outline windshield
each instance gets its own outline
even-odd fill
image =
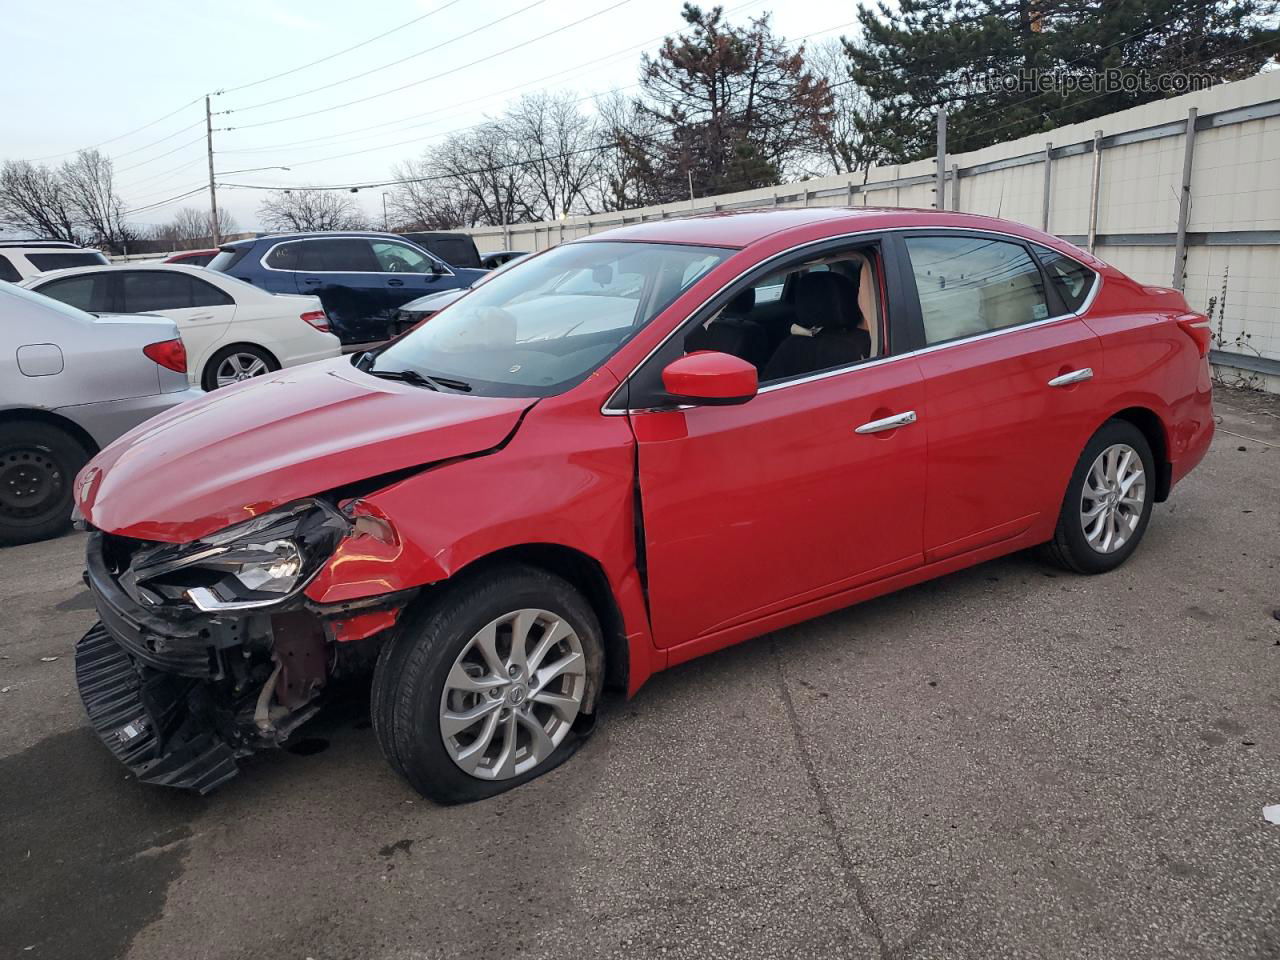
[[[691,285],[734,251],[710,247],[672,244],[587,241],[563,245],[522,263],[519,269],[493,276],[428,322],[378,354],[369,371],[387,375],[408,373],[433,379],[447,386],[491,396],[550,396],[582,380]]]

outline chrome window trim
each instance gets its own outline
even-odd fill
[[[772,392],[779,389],[813,382],[897,360],[915,357],[939,350],[1045,325],[1069,318],[1079,317],[1088,311],[1102,286],[1102,276],[1097,270],[1063,253],[1095,275],[1092,289],[1079,309],[1023,324],[989,331],[924,347],[917,350],[864,361],[769,384],[759,389],[757,395]],[[689,313],[690,318],[703,311],[710,302],[743,277],[761,267],[811,247],[863,236],[896,233],[936,233],[941,232],[984,233],[1017,241],[1024,244],[1034,244],[1038,242],[1010,232],[986,228],[944,226],[921,226],[914,227],[869,228],[822,238],[783,251],[744,270],[724,284]],[[635,365],[603,403],[600,412],[608,417],[638,413],[693,409],[697,406],[685,404],[671,407],[624,409],[609,409],[610,403],[623,391],[634,376],[683,326],[683,320]],[[1038,271],[1043,269],[1033,256]]]
[[[350,274],[382,276],[394,271],[374,271],[346,270],[337,271],[315,270],[293,270],[271,267],[266,262],[275,249],[286,245],[329,240],[364,240],[372,245],[374,239],[393,244],[410,247],[413,251],[424,255],[443,269],[446,276],[457,276],[449,265],[424,249],[409,244],[404,241],[390,238],[376,238],[352,236],[341,236],[337,237],[307,237],[280,241],[275,243],[264,252],[259,259],[259,265],[265,270],[272,272],[316,274]],[[408,271],[405,275],[416,276],[439,276],[443,274]]]

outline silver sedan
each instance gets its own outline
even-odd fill
[[[151,416],[203,394],[188,387],[184,349],[173,321],[161,317],[95,315],[0,281],[0,546],[57,536],[70,525],[73,480],[82,466],[101,448]]]

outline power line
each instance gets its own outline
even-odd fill
[[[407,140],[365,148],[341,154],[301,161],[289,161],[286,165],[292,167],[321,163],[379,151],[447,136],[468,131],[483,126],[486,121],[468,125],[444,131],[440,131]],[[575,105],[607,94],[620,92],[639,86],[639,81],[631,84],[613,88],[607,91],[590,94],[572,101]],[[787,42],[792,45],[798,44],[815,36],[841,29],[857,21],[851,21],[810,33]]]
[[[374,94],[328,107],[276,119],[241,125],[230,129],[246,129],[276,124],[323,114],[373,100],[459,72],[529,45],[603,15],[631,2],[631,0],[618,0],[613,4],[572,22],[489,55],[440,73],[404,84],[400,86]]]
[[[197,98],[155,120],[127,132],[92,145],[41,157],[33,158],[32,162],[39,162],[60,157],[67,156],[86,150],[92,150],[128,137],[154,126],[164,121],[199,102],[201,98]]]
[[[527,89],[534,85],[584,69],[640,50],[667,36],[669,32],[663,32],[640,43],[622,49],[615,52],[493,93],[452,104],[446,111],[451,115],[461,108]],[[349,130],[339,133],[268,145],[262,147],[222,150],[221,153],[263,153],[282,148],[314,144],[318,145],[339,142],[358,134],[387,127],[399,127],[407,121],[446,113],[443,108]],[[758,5],[766,0],[749,0],[725,12],[729,16],[747,7]],[[412,124],[403,128],[410,129],[428,124]],[[238,128],[224,128],[230,130]]]
[[[202,135],[184,143],[166,152],[123,168],[113,172],[123,173],[171,155],[197,143],[203,142],[206,138]]]
[[[324,63],[414,25],[460,2],[460,0],[449,0],[441,6],[377,35],[331,54],[279,73],[233,87],[217,90],[215,95],[232,93],[253,87],[294,74],[310,67]]]
[[[345,84],[393,67],[435,51],[512,18],[548,1],[546,0],[533,0],[535,1],[515,11],[476,27],[457,36],[394,61],[375,67],[363,72],[304,91],[249,105],[219,112],[226,114],[243,112],[295,99]]]

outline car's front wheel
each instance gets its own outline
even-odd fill
[[[1094,574],[1107,572],[1121,565],[1136,549],[1150,520],[1155,494],[1155,474],[1153,456],[1146,438],[1137,427],[1127,421],[1110,420],[1096,432],[1084,449],[1073,473],[1062,505],[1054,538],[1046,547],[1049,559],[1077,573]]]
[[[513,565],[488,571],[443,588],[443,596],[411,612],[380,655],[373,682],[372,719],[381,748],[389,761],[422,795],[441,803],[465,802],[492,796],[547,772],[568,757],[589,725],[602,677],[603,653],[598,619],[580,593],[564,580],[539,569]]]

